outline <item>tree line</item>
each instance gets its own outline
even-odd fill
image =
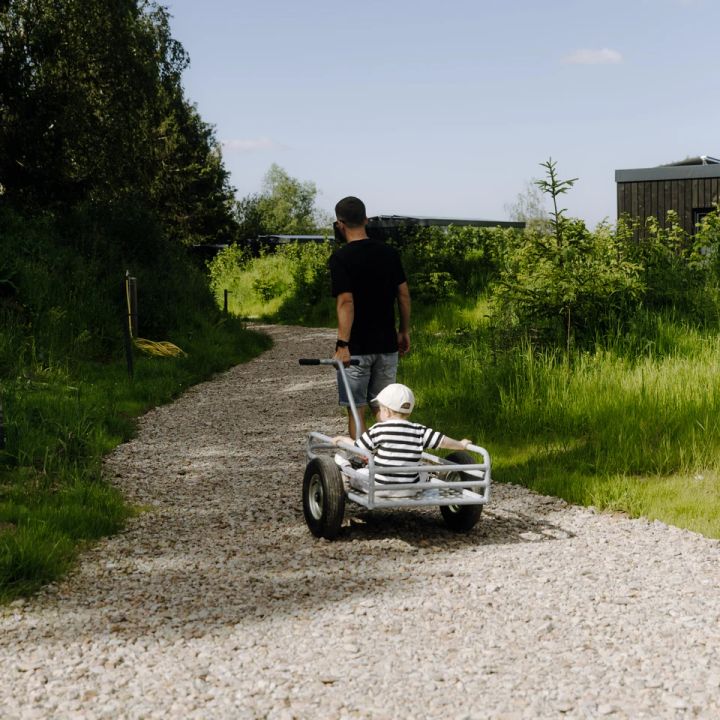
[[[232,223],[232,192],[212,127],[202,120],[196,108],[185,98],[181,78],[189,59],[181,44],[172,38],[167,9],[145,0],[116,0],[113,4],[96,0],[8,0],[0,8],[0,177],[3,205],[26,211],[48,210],[62,214],[83,204],[110,206],[138,201],[154,211],[172,236],[183,243],[225,235]]]
[[[313,183],[297,181],[275,164],[269,169],[262,190],[237,202],[215,133],[183,91],[182,76],[190,61],[185,50],[172,35],[168,10],[161,4],[147,0],[0,0],[0,312],[5,318],[2,324],[28,328],[37,344],[74,346],[81,336],[86,349],[102,355],[121,340],[118,315],[123,309],[117,281],[126,269],[138,278],[142,301],[142,326],[146,334],[164,335],[192,320],[193,315],[216,312],[203,269],[192,263],[186,246],[233,243],[267,233],[308,233],[330,222],[315,209],[317,189]]]

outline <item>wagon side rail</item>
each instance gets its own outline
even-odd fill
[[[307,456],[309,460],[325,452],[341,449],[366,461],[366,475],[351,467],[344,468],[343,472],[352,479],[362,479],[367,486],[367,493],[348,491],[348,498],[369,508],[423,505],[468,505],[485,504],[490,500],[491,468],[489,455],[486,449],[476,445],[469,445],[468,450],[482,457],[482,462],[465,464],[449,463],[443,459],[429,453],[423,453],[422,458],[426,464],[406,465],[395,467],[383,467],[381,474],[388,477],[410,473],[419,473],[421,480],[413,483],[382,483],[375,479],[376,469],[373,455],[369,451],[346,442],[334,444],[332,438],[320,432],[311,432],[308,437]],[[409,488],[418,492],[416,498],[392,498],[382,499],[375,496],[378,491]],[[447,481],[437,478],[436,473],[461,472],[472,479]],[[440,491],[444,488],[454,491],[452,496],[442,497]]]

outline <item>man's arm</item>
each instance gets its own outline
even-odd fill
[[[351,292],[339,293],[336,299],[336,307],[338,326],[337,339],[349,342],[354,318],[354,300]],[[348,347],[343,347],[336,350],[334,357],[347,365],[350,360],[350,351]]]
[[[409,289],[407,282],[404,282],[398,286],[397,299],[400,318],[400,322],[398,334],[398,351],[401,356],[410,351],[410,323],[411,303]]]

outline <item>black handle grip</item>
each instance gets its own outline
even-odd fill
[[[328,364],[332,364],[332,360],[327,360],[313,359],[303,358],[298,360],[300,365],[313,365]],[[360,364],[360,360],[357,358],[351,358],[348,365],[352,365],[356,366]]]

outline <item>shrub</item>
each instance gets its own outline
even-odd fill
[[[571,187],[575,180],[562,181],[557,178],[554,161],[545,163],[549,180],[539,183],[552,197],[553,209],[550,234],[534,228],[526,232],[521,242],[509,245],[502,262],[499,277],[493,288],[492,309],[493,324],[500,328],[518,327],[543,342],[555,342],[562,337],[567,348],[573,340],[583,341],[593,338],[598,331],[610,326],[631,312],[641,295],[640,265],[629,258],[625,243],[621,242],[607,224],[602,224],[592,233],[581,220],[566,218],[564,209],[558,208],[557,198]]]
[[[471,295],[482,291],[489,280],[495,276],[508,246],[517,241],[520,231],[512,229],[488,228],[465,226],[451,226],[447,227],[418,227],[405,238],[402,244],[402,256],[412,295],[418,299],[432,299],[446,298],[456,294]]]
[[[278,312],[278,317],[282,320],[289,322],[309,323],[313,321],[324,323],[334,317],[334,303],[331,297],[331,292],[328,262],[333,249],[332,245],[328,243],[293,243],[282,248],[282,253],[288,260],[292,269],[293,288],[283,302]]]

